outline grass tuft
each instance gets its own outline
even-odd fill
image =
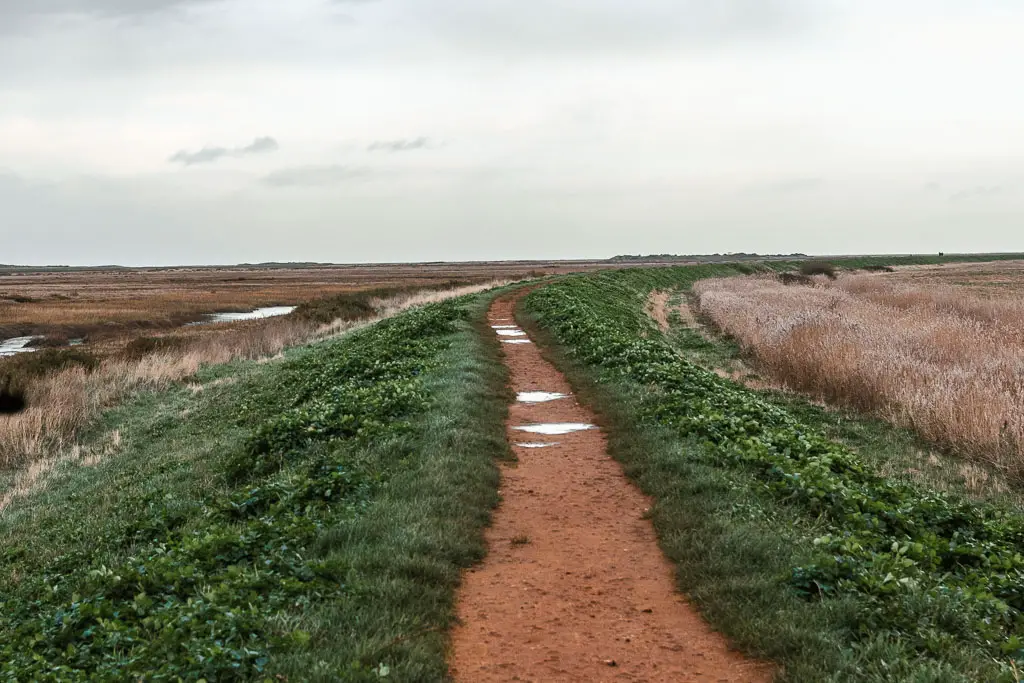
[[[822,275],[834,280],[837,276],[837,269],[835,265],[826,261],[814,260],[810,260],[802,263],[800,267],[800,274],[806,277],[811,277],[817,275]]]

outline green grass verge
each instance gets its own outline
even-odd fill
[[[827,406],[813,401],[798,393],[775,389],[750,389],[761,398],[784,409],[800,422],[832,439],[847,445],[876,473],[906,482],[1024,511],[1024,491],[1001,470],[975,461],[967,461],[926,440],[912,430],[895,425],[880,418],[837,406]],[[722,370],[741,380],[765,381],[732,338],[717,333],[702,321],[698,326],[676,314],[669,316],[672,327],[668,338],[684,357],[705,368]],[[682,306],[685,292],[681,291],[674,304]]]
[[[683,359],[642,312],[649,291],[682,289],[700,278],[736,273],[727,266],[652,270],[633,270],[570,278],[530,294],[523,305],[538,327],[565,352],[559,361],[577,387],[597,408],[610,432],[611,451],[656,501],[654,521],[666,553],[677,563],[680,584],[713,623],[748,652],[781,663],[780,679],[796,681],[1015,681],[1014,660],[1022,659],[1024,559],[1019,552],[1024,536],[1024,518],[997,506],[981,504],[876,475],[848,448],[826,437],[782,408]]]
[[[69,465],[52,475],[44,489],[14,503],[0,518],[0,675],[13,680],[366,680],[431,681],[447,677],[445,658],[459,572],[484,556],[482,530],[498,497],[495,459],[509,456],[504,433],[506,378],[497,343],[481,333],[488,297],[472,297],[419,308],[337,340],[294,351],[282,362],[263,365],[248,363],[204,370],[198,378],[209,388],[195,396],[186,388],[140,396],[104,417],[92,439],[98,451],[115,429],[122,445],[93,466]]]

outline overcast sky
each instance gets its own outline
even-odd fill
[[[0,0],[0,263],[157,264],[305,260],[351,262],[614,256],[623,253],[795,252],[846,253],[1024,250],[1024,39],[1024,4],[1018,0],[149,0]]]

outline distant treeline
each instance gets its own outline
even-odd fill
[[[671,254],[649,255],[622,255],[611,258],[609,262],[621,262],[625,263],[640,262],[644,263],[677,261],[706,263],[752,261],[798,261],[812,259],[833,263],[851,269],[880,266],[917,265],[925,265],[962,262],[978,262],[1012,260],[1024,260],[1024,253],[1007,252],[995,253],[967,253],[959,254],[949,253],[870,255],[845,255],[811,256],[801,253],[760,255],[756,253],[740,253],[700,255],[677,255]]]
[[[0,264],[0,274],[9,273],[36,273],[59,272],[98,271],[121,270],[129,270],[130,268],[124,266],[114,265],[86,266],[53,265],[41,266],[32,266]]]
[[[691,255],[665,254],[649,255],[619,255],[608,260],[614,262],[653,261],[697,261],[704,262],[750,260],[779,259],[803,259],[809,257],[804,253],[783,254],[774,254],[762,255],[755,253],[738,252],[738,253]]]

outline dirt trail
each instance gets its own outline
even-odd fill
[[[520,462],[504,469],[501,505],[488,532],[489,555],[483,564],[465,575],[458,608],[461,624],[454,632],[453,676],[460,683],[531,681],[538,683],[573,681],[729,682],[747,683],[771,680],[771,669],[730,652],[723,637],[712,631],[674,589],[673,569],[659,549],[652,525],[643,516],[650,503],[625,477],[619,465],[608,455],[604,436],[598,428],[554,437],[515,431],[516,426],[539,423],[593,423],[594,415],[571,397],[538,404],[516,403],[511,409],[507,433]],[[513,387],[517,392],[540,391],[572,394],[566,379],[530,344],[505,344]],[[513,325],[514,298],[498,299],[490,311],[491,325]],[[558,444],[547,448],[525,448],[514,444],[525,442]]]

